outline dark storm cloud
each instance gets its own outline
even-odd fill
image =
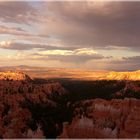
[[[61,18],[62,26],[62,28],[60,23],[58,28],[62,29],[65,28],[61,32],[57,31],[55,32],[54,30],[54,34],[56,34],[62,39],[69,44],[88,45],[96,46],[97,49],[103,49],[107,46],[110,46],[106,48],[111,49],[113,48],[111,46],[117,46],[121,48],[121,47],[125,47],[129,50],[134,51],[140,50],[140,42],[139,38],[140,34],[140,2],[86,2],[69,2],[71,3],[65,2],[48,2],[47,6],[52,13],[55,13],[56,19],[59,15],[60,20]]]

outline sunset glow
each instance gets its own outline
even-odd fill
[[[130,2],[114,1],[116,2],[108,1],[78,1],[72,2],[60,1],[56,2],[52,1],[21,1],[23,2],[15,1],[0,1],[0,66],[14,66],[22,64],[22,65],[51,67],[68,68],[88,69],[99,70],[112,70],[121,71],[138,70],[140,67],[140,42],[139,38],[140,34],[140,30],[139,26],[140,22],[140,2]]]

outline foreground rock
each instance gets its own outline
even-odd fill
[[[101,99],[98,99],[83,101],[79,103],[75,104],[75,116],[73,119],[71,124],[65,123],[63,128],[64,128],[63,132],[60,136],[59,138],[140,138],[140,100],[131,98],[132,99],[125,98],[124,100],[118,99],[113,99],[110,101],[105,100]]]
[[[68,92],[62,87],[60,83],[46,83],[42,84],[38,83],[34,84],[34,81],[30,82],[27,81],[31,79],[26,75],[22,73],[14,72],[3,72],[0,76],[0,131],[0,138],[49,138],[54,138],[60,133],[61,125],[60,119],[63,120],[63,116],[61,116],[62,112],[64,112],[62,101],[64,103],[66,99],[65,96]]]

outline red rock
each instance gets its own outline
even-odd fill
[[[65,128],[63,128],[67,130],[64,130],[69,138],[140,138],[140,100],[131,98],[132,99],[125,98],[124,100],[120,99],[113,99],[110,101],[99,99],[92,100],[93,103],[91,105],[93,106],[92,113],[93,113],[91,118],[82,117],[81,119],[73,119],[72,123]]]

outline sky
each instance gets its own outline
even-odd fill
[[[24,65],[46,67],[73,68],[100,70],[110,70],[123,71],[140,70],[140,2],[108,1],[44,1],[6,1],[1,1],[0,2],[0,66],[11,66]]]

